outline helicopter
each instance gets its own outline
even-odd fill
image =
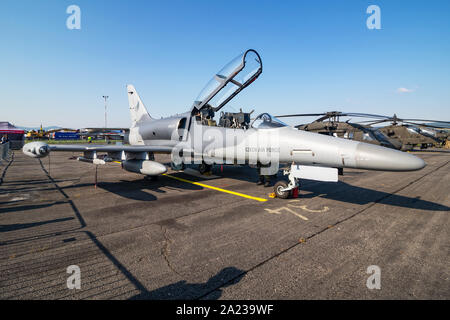
[[[340,121],[340,117],[362,117],[366,114],[356,113],[345,113],[337,111],[330,111],[332,112],[308,114],[303,114],[281,115],[276,117],[281,118],[286,117],[319,116],[321,117],[312,122],[307,124],[302,124],[295,126],[298,129],[317,133],[327,135],[368,143],[399,150],[402,148],[402,144],[398,139],[389,137],[382,133],[379,129],[368,126],[350,122],[350,119],[346,121]]]
[[[440,146],[444,144],[448,135],[445,131],[439,130],[434,126],[419,122],[431,122],[447,124],[450,122],[420,119],[400,119],[395,115],[392,117],[374,114],[358,113],[348,113],[337,111],[309,114],[301,114],[279,115],[278,118],[288,117],[311,116],[319,116],[321,117],[308,124],[296,125],[298,129],[364,142],[391,148],[404,151],[412,150],[414,146],[419,145],[423,149],[432,146]],[[340,117],[371,118],[375,120],[362,121],[358,123],[348,121],[340,121]],[[371,126],[385,122],[393,122],[388,126],[376,128]]]
[[[402,150],[411,150],[418,145],[421,149],[425,149],[429,147],[442,147],[445,143],[448,137],[448,133],[437,126],[442,125],[448,125],[450,122],[445,121],[418,119],[401,119],[395,113],[392,117],[376,115],[367,115],[367,117],[375,119],[361,122],[366,123],[371,126],[378,124],[390,122],[392,124],[379,128],[380,131],[390,138],[397,139],[402,142]],[[433,125],[427,124],[431,122]]]

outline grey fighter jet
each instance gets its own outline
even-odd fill
[[[151,117],[133,85],[128,85],[127,90],[132,123],[129,133],[129,145],[48,145],[42,142],[33,142],[25,145],[22,150],[26,155],[36,158],[44,157],[53,151],[79,151],[85,154],[78,159],[96,164],[104,164],[109,161],[120,161],[125,170],[149,176],[155,176],[165,173],[168,169],[162,164],[154,161],[154,153],[171,153],[173,169],[183,169],[185,164],[199,164],[201,169],[206,170],[215,164],[237,164],[248,165],[260,168],[263,175],[272,175],[277,173],[281,165],[290,165],[284,172],[290,182],[280,181],[275,184],[274,191],[278,197],[286,198],[299,183],[299,179],[309,179],[323,181],[338,181],[338,168],[351,168],[388,171],[408,171],[419,170],[425,166],[425,161],[413,155],[384,147],[298,130],[285,124],[281,121],[267,113],[260,114],[250,124],[250,116],[242,116],[238,119],[230,119],[231,113],[220,113],[228,119],[215,119],[215,115],[234,97],[257,79],[262,72],[262,62],[258,52],[250,49],[238,56],[217,73],[212,78],[201,92],[188,112],[162,119],[155,119]],[[97,153],[107,153],[105,157],[99,158]]]

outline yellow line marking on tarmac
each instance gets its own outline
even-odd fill
[[[267,201],[268,199],[250,196],[245,194],[232,191],[216,187],[215,187],[201,183],[192,181],[185,179],[169,175],[170,174],[163,174],[164,176],[177,180],[184,182],[189,183],[200,186],[206,188],[212,189],[218,191],[231,194],[242,197],[258,201],[263,202]]]

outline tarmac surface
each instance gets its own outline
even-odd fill
[[[98,167],[98,186],[94,187],[95,165],[74,161],[70,152],[52,153],[51,158],[33,159],[16,150],[12,163],[0,165],[3,182],[0,186],[0,299],[450,299],[449,243],[450,237],[450,154],[443,152],[416,152],[428,163],[425,168],[416,172],[396,173],[345,169],[338,183],[303,181],[298,199],[269,199],[272,189],[256,185],[256,170],[243,167],[214,167],[213,176],[203,177],[191,172],[171,172],[155,181],[147,181],[140,175],[124,171],[117,162]],[[369,289],[365,284],[371,274],[366,271],[371,264],[380,267],[381,289]],[[79,266],[81,274],[81,289],[67,289],[67,280],[71,276],[66,269],[72,265]],[[157,160],[168,161],[167,156],[157,156]]]

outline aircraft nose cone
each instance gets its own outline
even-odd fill
[[[416,156],[403,152],[378,146],[364,143],[359,143],[356,149],[356,156],[355,160],[357,168],[365,169],[389,171],[413,171],[422,169],[426,164],[422,159]]]

